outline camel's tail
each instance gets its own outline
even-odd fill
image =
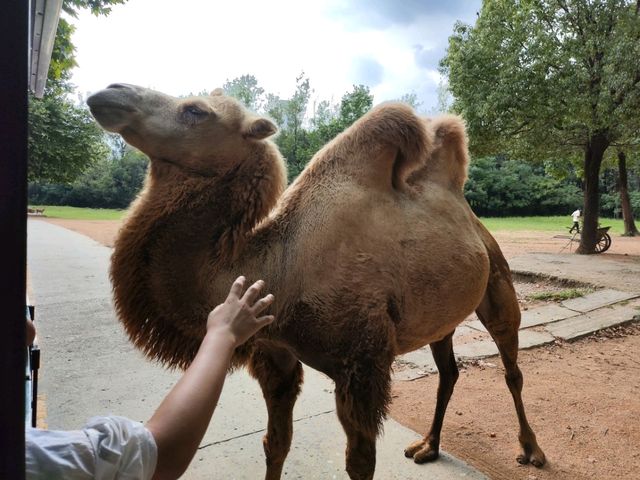
[[[468,141],[464,122],[460,117],[448,114],[424,120],[427,128],[434,136],[433,149],[424,167],[414,173],[408,183],[418,183],[423,180],[427,179],[447,187],[452,190],[462,191],[465,182],[467,178],[469,160],[468,153]]]

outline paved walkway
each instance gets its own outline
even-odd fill
[[[640,318],[640,261],[633,258],[622,258],[603,255],[549,254],[538,253],[520,256],[509,261],[512,271],[525,275],[570,280],[603,288],[586,296],[523,311],[519,335],[520,350],[544,345],[558,340],[572,341],[606,328],[626,323]],[[454,353],[459,360],[466,361],[498,355],[498,350],[480,321],[476,319],[467,319],[454,333]],[[411,380],[438,371],[428,346],[399,357],[400,368],[395,376],[395,380]]]
[[[46,411],[44,417],[50,429],[77,429],[91,416],[114,413],[142,421],[146,421],[179,376],[145,360],[129,343],[115,317],[111,303],[111,289],[107,274],[111,250],[86,237],[38,219],[28,219],[28,263],[42,357],[40,392]],[[261,441],[267,417],[263,399],[257,383],[241,370],[228,378],[213,421],[191,466],[183,479],[226,479],[251,480],[263,477],[265,469]],[[292,450],[286,462],[283,479],[345,479],[344,466],[345,437],[334,411],[333,382],[311,369],[305,369],[305,386],[294,411],[295,426]],[[391,420],[385,423],[385,435],[379,440],[376,479],[485,479],[482,475],[462,462],[447,455],[432,464],[418,466],[403,456],[403,447],[421,436]]]

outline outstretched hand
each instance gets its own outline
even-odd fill
[[[274,321],[273,315],[257,316],[274,302],[274,296],[269,294],[259,299],[260,293],[264,285],[264,281],[259,280],[249,287],[243,295],[245,278],[241,275],[234,282],[224,303],[220,304],[209,314],[207,322],[207,334],[214,333],[230,336],[235,347],[241,345],[262,328]]]
[[[273,321],[274,317],[270,315],[259,316],[274,300],[273,294],[259,298],[264,282],[260,280],[244,291],[245,277],[239,277],[233,284],[225,302],[219,305],[209,314],[206,325],[207,333],[193,361],[182,377],[163,401],[147,424],[147,428],[152,434],[158,448],[158,458],[154,480],[175,479],[182,475],[191,461],[206,430],[220,395],[235,348],[243,343],[260,329]]]

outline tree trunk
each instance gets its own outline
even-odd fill
[[[622,211],[624,226],[624,232],[623,236],[635,236],[640,233],[636,227],[628,191],[628,184],[626,162],[626,154],[622,151],[618,151],[618,158],[619,182],[619,188]]]
[[[579,254],[591,254],[595,253],[595,246],[598,240],[597,235],[599,212],[599,176],[602,160],[608,144],[608,140],[604,134],[598,133],[591,137],[589,142],[585,148],[584,168],[585,178],[584,201],[584,223],[579,246],[575,252]]]

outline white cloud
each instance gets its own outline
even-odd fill
[[[376,1],[371,8],[379,7],[379,11],[362,19],[351,9],[336,13],[335,2],[303,2],[292,0],[213,2],[205,0],[129,0],[126,4],[114,7],[109,17],[95,17],[85,11],[73,23],[78,27],[73,39],[79,65],[71,79],[82,93],[98,90],[113,82],[126,82],[156,89],[176,96],[219,87],[227,80],[247,73],[254,74],[265,91],[285,96],[290,95],[295,87],[295,79],[303,70],[310,79],[315,98],[337,100],[356,83],[369,82],[377,102],[415,91],[428,108],[434,99],[438,75],[428,63],[416,61],[416,44],[436,55],[443,51],[456,18],[437,8],[437,15],[429,16],[421,2],[413,1],[395,16],[387,16],[392,2]],[[478,1],[470,2],[464,18],[473,21]],[[455,15],[462,11],[461,2],[455,2]],[[411,15],[414,7],[419,9],[419,15]],[[366,18],[375,18],[377,23],[366,22]]]

